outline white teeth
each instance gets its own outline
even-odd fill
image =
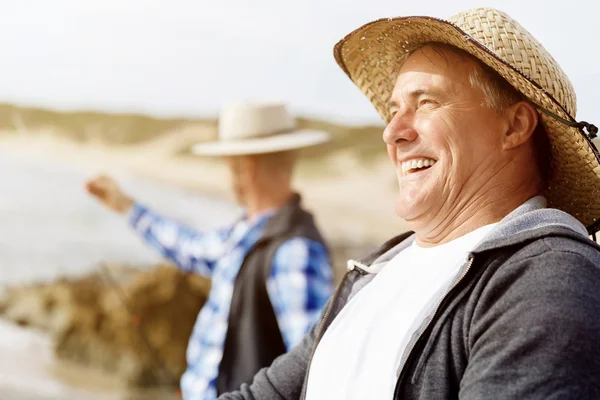
[[[425,167],[429,167],[434,165],[436,161],[431,159],[414,159],[408,161],[402,162],[401,167],[402,174],[405,175],[411,171]]]

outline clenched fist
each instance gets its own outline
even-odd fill
[[[114,179],[106,176],[101,176],[87,182],[86,187],[87,191],[107,207],[112,210],[119,213],[127,213],[133,205],[133,199],[126,195],[120,188]]]

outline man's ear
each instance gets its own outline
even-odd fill
[[[505,111],[505,115],[507,119],[507,129],[503,136],[503,149],[507,150],[515,148],[527,142],[534,132],[539,120],[539,115],[534,107],[526,101],[521,101],[514,104]]]

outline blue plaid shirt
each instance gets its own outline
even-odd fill
[[[211,400],[217,397],[216,382],[228,325],[228,319],[235,280],[245,256],[262,235],[265,226],[274,212],[265,213],[251,220],[243,219],[226,229],[202,233],[193,230],[173,220],[160,216],[139,204],[135,204],[130,215],[130,223],[146,242],[187,272],[194,272],[211,278],[212,285],[208,298],[198,317],[188,344],[187,355],[187,369],[181,380],[181,389],[186,400]],[[286,346],[288,350],[297,344],[317,319],[323,306],[332,293],[333,275],[326,249],[319,243],[298,236],[285,242],[275,252],[271,271],[266,286]]]

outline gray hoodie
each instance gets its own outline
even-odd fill
[[[449,287],[433,299],[421,325],[411,337],[397,371],[398,378],[394,399],[449,399],[600,399],[600,247],[588,238],[585,227],[569,215],[558,210],[545,208],[545,199],[536,196],[504,218],[476,248]],[[250,385],[244,384],[238,392],[221,395],[220,399],[293,400],[304,399],[311,358],[324,332],[348,301],[395,255],[413,242],[414,237],[409,233],[394,238],[361,260],[348,262],[349,269],[326,308],[320,323],[315,325],[298,346],[275,360],[271,366],[260,371]]]

